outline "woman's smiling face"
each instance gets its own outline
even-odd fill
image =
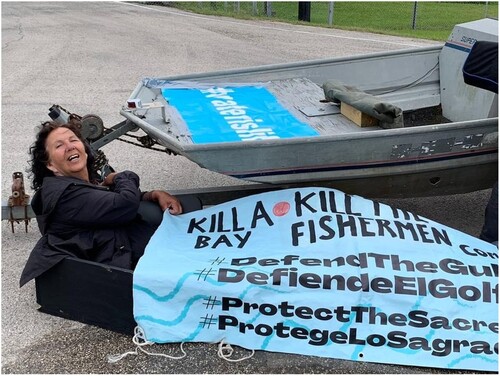
[[[46,167],[53,172],[57,176],[73,176],[88,181],[89,177],[87,167],[87,155],[84,144],[75,134],[72,130],[64,127],[60,127],[53,130],[47,138],[45,145],[49,160]]]

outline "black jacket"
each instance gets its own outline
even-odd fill
[[[77,178],[67,177],[48,177],[44,179],[42,187],[35,193],[31,204],[36,215],[37,221],[42,237],[37,243],[31,253],[20,279],[21,286],[51,268],[66,257],[76,257],[132,270],[156,228],[142,219],[137,213],[141,197],[139,186],[139,178],[134,172],[124,171],[116,175],[113,187],[108,188],[88,183]]]

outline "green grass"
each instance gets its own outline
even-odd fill
[[[489,1],[487,5],[483,2],[437,2],[417,1],[416,29],[412,29],[414,9],[414,1],[400,2],[370,2],[334,1],[333,25],[329,26],[328,19],[329,2],[311,2],[311,22],[298,22],[298,2],[278,2],[271,4],[272,14],[271,20],[299,24],[369,32],[442,41],[447,39],[456,24],[488,17],[498,18],[498,2]],[[243,19],[270,19],[266,15],[263,2],[257,2],[257,15],[253,14],[253,2],[239,2],[239,11],[236,2],[223,1],[209,2],[194,2],[170,2],[171,6],[184,10],[202,14],[225,16]]]

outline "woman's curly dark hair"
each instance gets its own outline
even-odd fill
[[[96,173],[94,170],[94,161],[95,159],[89,144],[82,136],[80,131],[76,125],[72,123],[61,124],[53,121],[47,121],[42,123],[38,132],[34,143],[30,146],[29,151],[31,158],[29,162],[31,167],[27,170],[32,180],[31,188],[36,191],[41,188],[45,177],[50,176],[55,176],[53,172],[47,168],[47,164],[49,161],[49,157],[46,148],[46,141],[50,133],[54,130],[62,127],[70,129],[83,143],[88,157],[87,160],[87,169],[89,173],[89,177],[92,182],[96,177]]]

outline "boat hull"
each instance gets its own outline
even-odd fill
[[[313,184],[328,185],[351,193],[374,197],[417,196],[460,193],[489,188],[497,178],[498,151],[497,142],[497,122],[493,118],[483,121],[456,123],[382,131],[368,132],[342,137],[326,137],[319,140],[312,138],[284,141],[279,144],[267,142],[230,145],[221,144],[203,148],[186,149],[184,155],[207,169],[240,179],[263,183],[284,185]]]

